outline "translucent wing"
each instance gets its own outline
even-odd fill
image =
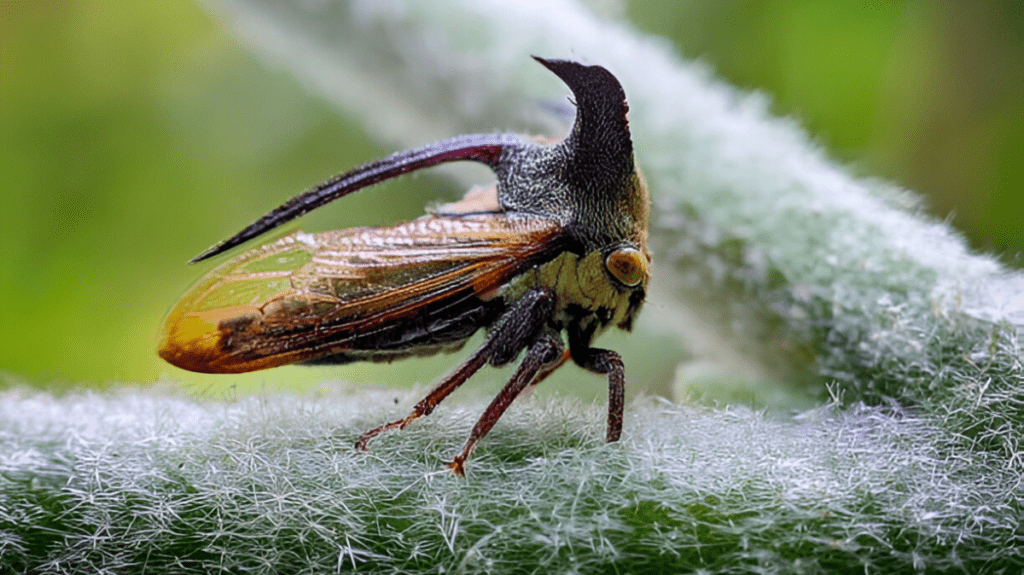
[[[296,233],[243,254],[213,270],[183,297],[167,317],[160,354],[165,360],[187,370],[212,373],[245,372],[298,362],[336,363],[364,359],[385,361],[414,354],[428,354],[459,347],[478,328],[488,324],[503,308],[504,300],[496,294],[513,278],[540,263],[553,259],[562,251],[560,226],[548,219],[509,218],[500,213],[430,215],[399,225],[374,228],[358,228],[314,234]]]

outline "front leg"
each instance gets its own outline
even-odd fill
[[[615,442],[620,438],[622,430],[624,410],[624,389],[625,385],[623,360],[617,352],[608,350],[589,347],[583,350],[572,350],[572,359],[583,368],[599,374],[607,374],[609,387],[608,394],[608,418],[606,436],[606,442]]]

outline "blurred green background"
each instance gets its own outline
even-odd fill
[[[198,6],[188,2],[126,3],[34,1],[0,5],[0,288],[0,377],[9,382],[56,388],[172,379],[200,388],[224,383],[222,378],[189,374],[164,364],[153,352],[161,319],[178,296],[210,266],[185,266],[185,261],[300,190],[335,173],[385,153],[359,125],[310,95],[285,72],[266,69]],[[965,232],[973,246],[1019,266],[1024,226],[1024,171],[1024,15],[1018,3],[858,2],[668,1],[628,3],[624,11],[643,30],[670,37],[684,56],[701,59],[731,84],[771,94],[774,112],[799,120],[830,153],[859,174],[884,177],[928,195],[931,210]],[[324,210],[301,221],[302,230],[313,231],[413,218],[432,200],[456,197],[457,191],[435,178],[397,181],[402,192],[385,197],[377,191],[346,198],[344,209]],[[230,379],[232,385],[258,387],[265,384],[306,386],[331,378],[388,383],[429,382],[454,364],[454,358],[440,356],[403,367],[360,364],[339,369],[284,368]],[[655,377],[669,378],[671,364]]]

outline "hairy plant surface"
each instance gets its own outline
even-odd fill
[[[946,430],[894,408],[826,407],[792,418],[777,418],[743,409],[687,408],[651,400],[633,404],[621,444],[602,443],[603,409],[562,400],[528,400],[516,406],[481,447],[465,478],[454,477],[441,463],[458,447],[483,403],[464,403],[379,440],[367,454],[353,451],[352,442],[367,426],[385,416],[379,408],[395,396],[381,393],[342,393],[306,400],[288,396],[230,402],[201,402],[139,392],[54,396],[21,392],[6,393],[0,413],[0,558],[8,573],[170,573],[193,572],[318,573],[340,571],[407,573],[677,572],[698,566],[718,572],[847,570],[891,572],[955,568],[978,572],[1024,567],[1015,474],[992,455],[949,449]]]

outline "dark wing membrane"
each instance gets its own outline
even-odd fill
[[[535,265],[555,258],[562,250],[560,225],[544,219],[510,219],[501,214],[473,214],[469,215],[432,215],[395,226],[343,230],[316,234],[296,233],[241,255],[214,270],[185,295],[168,316],[160,354],[166,361],[188,370],[212,373],[238,373],[304,361],[367,359],[391,359],[417,353],[430,353],[461,342],[480,326],[487,324],[503,303],[493,295],[511,279]]]

